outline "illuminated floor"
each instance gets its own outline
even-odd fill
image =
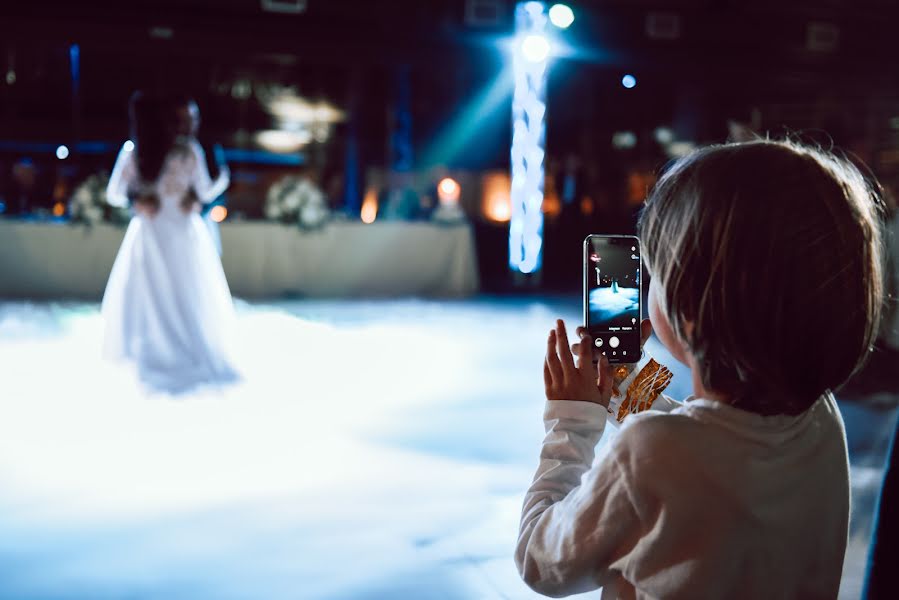
[[[128,372],[102,362],[98,352],[102,328],[96,305],[0,304],[0,598],[47,599],[415,598],[476,599],[536,597],[519,580],[512,561],[522,491],[530,481],[542,435],[542,355],[545,335],[557,315],[576,323],[580,310],[577,299],[528,300],[484,299],[462,302],[290,302],[262,305],[240,304],[241,362],[246,382],[224,392],[176,399],[142,396]],[[855,405],[845,409],[854,462],[854,544],[847,562],[845,597],[855,597],[891,411]],[[687,393],[686,374],[679,372],[672,385],[673,396]],[[649,350],[672,365],[653,343]]]

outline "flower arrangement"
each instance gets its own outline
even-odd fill
[[[296,224],[302,228],[311,229],[322,226],[328,218],[330,214],[324,193],[308,178],[289,175],[284,177],[271,186],[267,194],[264,212],[267,219],[274,220],[289,224]]]
[[[69,211],[72,221],[92,225],[105,221],[121,224],[127,223],[130,219],[130,213],[128,209],[112,206],[107,202],[106,193],[109,177],[107,173],[98,173],[89,176],[77,187],[72,195],[69,205]]]

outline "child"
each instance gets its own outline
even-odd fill
[[[852,165],[823,152],[788,142],[757,141],[704,148],[680,160],[657,182],[640,219],[639,230],[651,282],[648,291],[651,327],[674,356],[692,369],[694,396],[671,412],[649,411],[628,417],[606,454],[593,467],[594,449],[603,432],[613,381],[606,359],[593,371],[589,338],[583,335],[574,362],[562,321],[550,334],[544,372],[548,402],[544,415],[546,431],[539,468],[524,503],[515,561],[523,578],[535,590],[555,597],[604,587],[603,597],[644,598],[837,598],[848,531],[850,492],[845,429],[832,392],[855,371],[876,337],[884,291],[877,195]]]

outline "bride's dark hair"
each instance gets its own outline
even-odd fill
[[[176,135],[167,110],[168,106],[161,97],[151,95],[141,91],[137,91],[132,94],[129,104],[131,139],[135,146],[137,168],[141,179],[147,182],[154,182],[158,178],[165,160],[175,143]]]

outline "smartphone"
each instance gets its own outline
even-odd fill
[[[642,319],[641,260],[640,245],[637,237],[621,235],[597,235],[591,234],[584,241],[583,269],[584,273],[583,298],[585,327],[593,345],[593,358],[596,363],[602,354],[607,357],[610,363],[635,363],[641,358],[640,325]]]

